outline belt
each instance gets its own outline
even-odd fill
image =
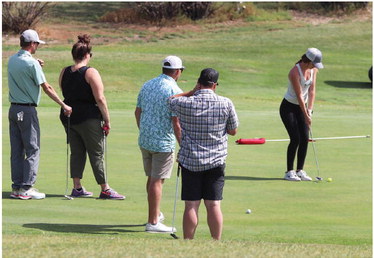
[[[11,103],[12,105],[27,106],[32,106],[37,107],[37,104],[33,103]]]

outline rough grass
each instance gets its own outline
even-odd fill
[[[3,257],[13,257],[13,250],[17,248],[17,253],[30,253],[27,257],[101,257],[105,256],[114,257],[221,257],[331,257],[371,257],[371,246],[367,245],[357,246],[352,246],[321,244],[322,245],[310,244],[289,244],[258,242],[238,241],[221,241],[219,242],[211,240],[203,241],[182,241],[169,238],[156,239],[120,238],[103,234],[105,235],[78,235],[68,236],[44,235],[32,236],[33,241],[26,246],[24,242],[30,242],[30,236],[24,235],[15,235],[7,237],[3,242]]]

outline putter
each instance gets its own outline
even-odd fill
[[[104,171],[105,183],[107,183],[107,175],[108,177],[107,172],[107,136],[106,132],[108,129],[109,128],[105,125],[104,124],[102,128],[103,130],[103,135],[104,147],[103,151],[104,149]]]
[[[75,199],[67,194],[68,190],[69,171],[69,153],[70,135],[70,116],[68,116],[67,121],[67,140],[67,147],[66,154],[67,152],[66,171],[66,184],[65,193],[64,197],[69,200],[71,200]]]
[[[323,179],[321,176],[320,178],[319,162],[318,163],[317,153],[315,145],[312,130],[310,127],[310,135],[313,148],[314,155],[315,159],[315,161],[317,169],[317,173],[316,180],[318,181],[322,181]]]
[[[176,188],[175,195],[174,206],[173,213],[172,224],[172,228],[173,232],[170,235],[175,239],[179,239],[179,237],[175,234],[174,229],[175,220],[176,208],[176,204],[178,193],[179,173],[180,175],[180,166],[178,162],[177,176],[176,181]]]

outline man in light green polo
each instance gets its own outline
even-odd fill
[[[69,116],[72,112],[72,108],[64,103],[59,97],[52,86],[47,83],[42,67],[44,64],[43,60],[33,58],[31,54],[35,54],[39,44],[45,44],[45,42],[39,39],[37,32],[33,30],[25,30],[20,37],[20,43],[21,49],[14,55],[10,57],[8,64],[8,80],[10,108],[8,117],[9,119],[9,129],[11,149],[11,167],[12,187],[11,198],[28,199],[44,199],[46,195],[31,187],[35,184],[39,165],[40,147],[40,131],[38,118],[36,108],[40,101],[41,87],[48,96],[62,107],[65,111],[65,115]]]

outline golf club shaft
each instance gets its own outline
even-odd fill
[[[67,141],[67,147],[66,154],[67,152],[66,165],[66,181],[65,196],[67,196],[68,189],[69,171],[69,165],[70,167],[69,160],[69,155],[70,133],[70,116],[68,116],[67,119]]]
[[[312,142],[313,149],[316,165],[317,169],[318,177],[320,177],[319,162],[318,163],[317,153],[314,141],[316,140],[313,137],[312,129],[310,127],[309,131]]]
[[[104,147],[104,172],[105,182],[107,185],[107,175],[108,177],[107,172],[108,174],[107,169],[108,169],[107,166],[107,141],[105,131],[103,131],[103,135]]]
[[[178,188],[179,180],[180,168],[181,170],[179,163],[178,164],[177,172],[176,183],[176,187],[174,203],[173,213],[172,222],[172,229],[174,234],[174,227],[175,219],[176,209],[176,205],[178,193]]]

